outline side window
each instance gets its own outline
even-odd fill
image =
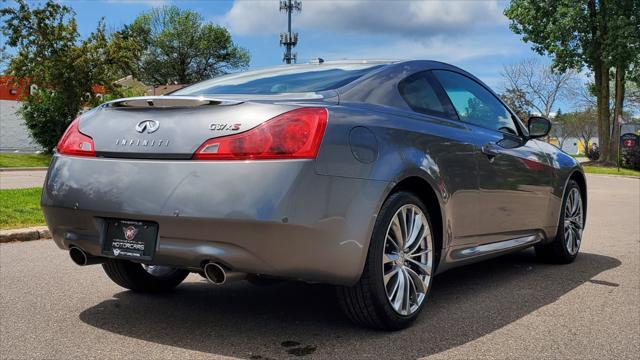
[[[412,110],[421,113],[432,115],[440,116],[452,119],[458,119],[454,110],[442,92],[438,93],[433,84],[432,76],[427,72],[421,72],[410,76],[402,80],[398,85],[398,89],[400,94]]]
[[[504,105],[502,105],[498,99],[481,85],[475,81],[465,76],[451,71],[435,70],[433,72],[447,94],[456,110],[461,120],[478,126],[516,135],[519,133],[510,113]]]

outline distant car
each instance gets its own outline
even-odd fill
[[[423,309],[434,275],[455,267],[533,246],[544,260],[570,264],[578,254],[586,215],[586,187],[584,173],[575,159],[541,140],[550,131],[550,121],[533,116],[526,127],[482,81],[457,67],[434,61],[381,62],[361,61],[284,66],[233,74],[192,85],[169,96],[130,98],[108,102],[74,120],[61,139],[51,163],[42,196],[42,209],[56,244],[81,265],[101,263],[112,281],[133,291],[154,292],[171,289],[181,283],[190,272],[199,273],[217,285],[234,280],[292,279],[336,285],[340,304],[354,322],[369,327],[392,330],[408,326]]]

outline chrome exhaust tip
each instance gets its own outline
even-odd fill
[[[215,263],[209,262],[204,267],[204,273],[206,278],[212,283],[216,285],[223,285],[226,281],[226,271],[219,265]]]
[[[80,266],[84,266],[88,265],[99,264],[105,262],[106,260],[105,258],[93,256],[88,254],[79,248],[74,246],[69,249],[69,254],[72,261],[76,264]]]
[[[209,262],[204,266],[203,270],[205,278],[209,281],[215,285],[222,285],[229,282],[246,279],[247,275],[246,273],[230,271],[227,271],[224,267],[217,263]]]

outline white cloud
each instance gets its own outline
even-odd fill
[[[486,26],[505,26],[506,20],[502,13],[502,6],[496,1],[406,1],[402,0],[392,1],[351,1],[328,0],[320,1],[304,0],[302,6],[302,12],[294,15],[294,30],[309,29],[334,32],[374,33],[379,34],[400,35],[417,38],[442,34],[460,33],[481,25]],[[271,34],[281,32],[285,27],[285,16],[279,12],[278,1],[235,1],[228,13],[224,15],[222,22],[238,35],[248,35]]]
[[[430,59],[448,62],[460,62],[486,56],[497,56],[508,55],[512,49],[507,48],[502,44],[488,42],[482,43],[483,38],[473,37],[457,37],[453,38],[445,37],[436,37],[422,41],[418,40],[404,39],[378,46],[358,47],[352,47],[347,50],[349,58],[374,59]],[[341,49],[340,51],[328,52],[325,56],[331,59],[345,57],[345,50]]]

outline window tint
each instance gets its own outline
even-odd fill
[[[465,76],[454,72],[437,70],[433,72],[449,97],[461,120],[475,125],[507,133],[519,134],[510,113],[504,105],[502,105],[498,99],[477,82]]]
[[[359,64],[334,65],[300,65],[274,68],[262,70],[243,72],[212,79],[184,88],[174,93],[174,95],[238,94],[267,94],[313,92],[339,88],[384,65]]]
[[[426,72],[422,72],[410,76],[401,81],[398,86],[400,94],[410,107],[414,111],[422,113],[447,117],[448,118],[457,119],[455,113],[448,102],[443,96],[439,96],[437,91],[433,87],[430,75]]]

